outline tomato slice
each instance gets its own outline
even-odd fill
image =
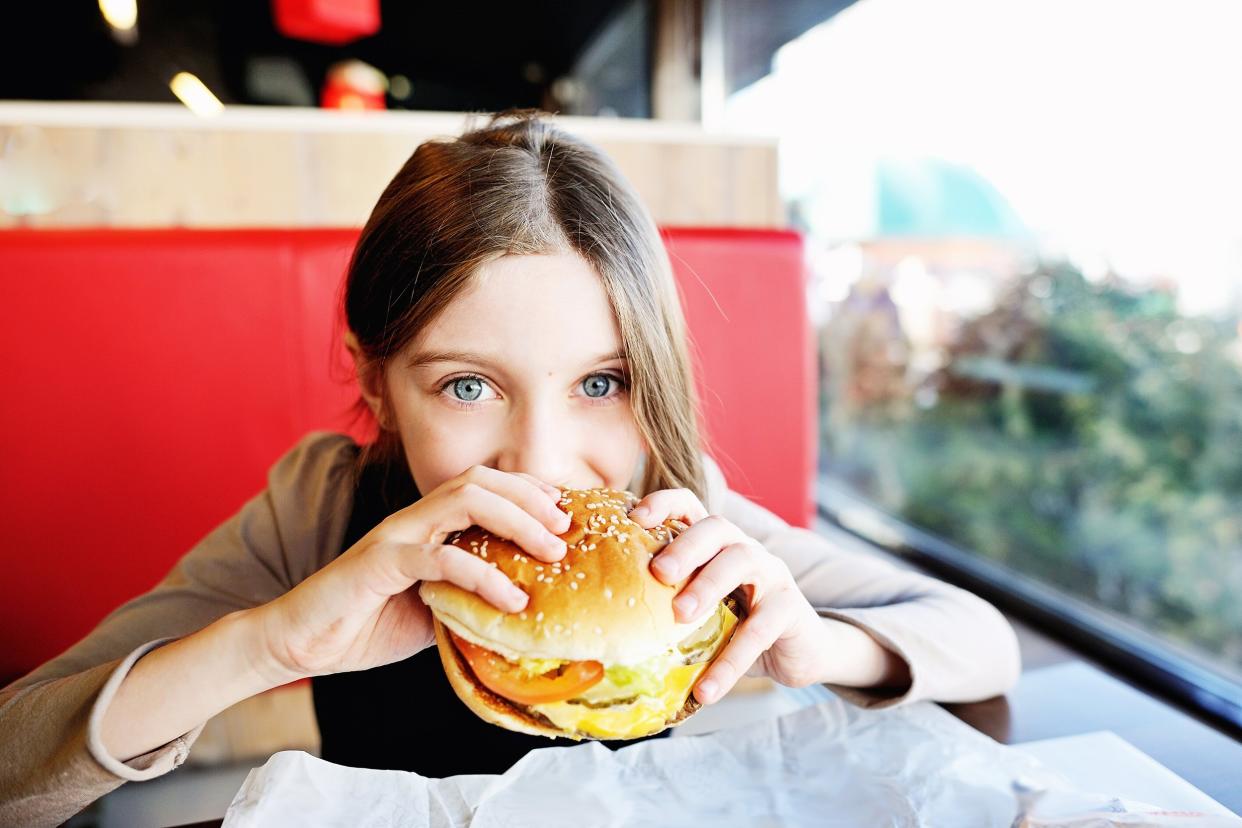
[[[562,701],[575,697],[604,679],[603,665],[596,661],[583,661],[569,662],[551,672],[541,675],[531,675],[520,670],[517,665],[494,652],[463,639],[448,630],[454,643],[465,658],[480,683],[497,694],[522,704],[535,704]]]

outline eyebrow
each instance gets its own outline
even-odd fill
[[[416,353],[407,363],[408,368],[412,369],[435,363],[446,362],[460,362],[474,364],[492,370],[501,370],[501,365],[485,355],[461,351],[428,351]],[[623,348],[587,361],[586,365],[594,365],[599,363],[617,360],[624,360],[628,358]]]

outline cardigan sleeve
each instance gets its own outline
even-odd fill
[[[902,690],[827,685],[837,694],[859,706],[880,708],[926,699],[943,702],[974,701],[1006,693],[1016,684],[1021,668],[1017,637],[1004,616],[989,603],[969,592],[855,548],[845,548],[812,531],[790,525],[776,515],[728,489],[716,464],[707,458],[706,466],[708,510],[722,515],[788,565],[802,593],[821,616],[858,626],[907,663],[912,681]]]
[[[302,439],[269,470],[267,487],[190,550],[155,588],[114,610],[87,636],[60,655],[0,690],[0,824],[56,825],[124,782],[154,778],[182,764],[201,726],[148,753],[123,762],[108,754],[100,738],[103,714],[130,669],[146,652],[200,629],[230,612],[267,603],[290,589],[338,552],[353,495],[348,481],[357,447],[349,437],[328,432],[313,432]]]

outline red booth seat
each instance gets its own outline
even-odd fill
[[[0,326],[7,384],[2,433],[5,575],[0,581],[0,680],[15,677],[74,643],[112,608],[155,584],[178,558],[264,486],[272,463],[310,430],[331,429],[366,436],[344,416],[358,394],[338,330],[340,285],[357,230],[120,230],[52,231],[0,231],[0,276],[4,281]],[[800,526],[811,521],[815,388],[800,239],[786,232],[677,229],[665,232],[689,320],[707,434],[731,487]]]

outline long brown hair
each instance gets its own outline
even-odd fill
[[[629,366],[631,407],[648,449],[640,494],[664,488],[689,488],[701,497],[705,494],[694,388],[687,351],[685,325],[668,258],[650,214],[609,158],[597,147],[550,124],[534,110],[499,112],[485,126],[449,139],[421,143],[381,195],[361,233],[349,265],[344,300],[346,320],[368,364],[382,380],[386,364],[447,306],[482,264],[504,255],[575,251],[593,266],[601,279],[615,313]],[[381,421],[377,438],[360,453],[359,464],[406,464],[399,435],[388,416],[389,428]],[[360,397],[354,408],[359,417],[371,415],[366,401]]]

